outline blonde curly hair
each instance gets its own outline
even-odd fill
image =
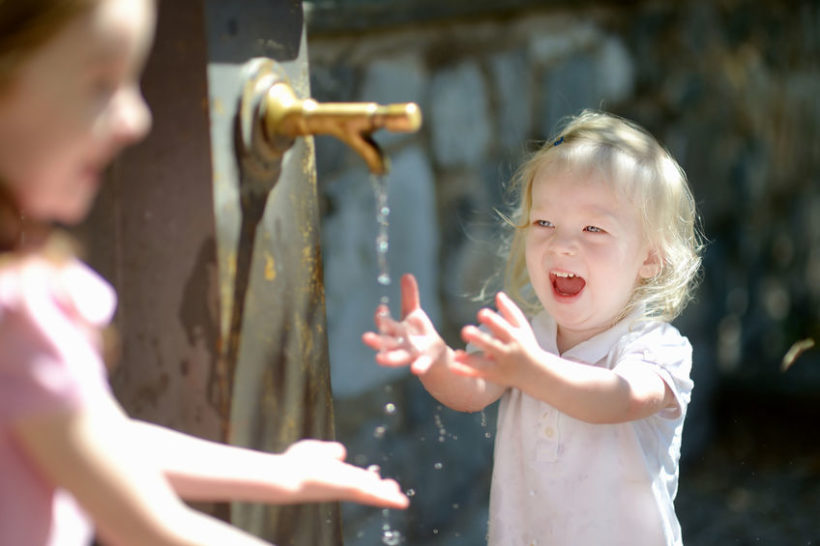
[[[532,184],[537,172],[593,171],[609,182],[639,208],[644,236],[659,254],[660,270],[655,276],[639,282],[619,319],[642,305],[644,317],[670,321],[679,315],[691,298],[701,264],[702,239],[697,226],[696,206],[684,172],[663,146],[649,133],[632,122],[608,113],[587,110],[569,120],[557,136],[531,155],[516,172],[511,185],[514,201],[512,213],[504,217],[512,232],[506,242],[506,264],[503,280],[504,290],[530,315],[543,309],[531,286],[525,259],[525,242],[532,200]]]

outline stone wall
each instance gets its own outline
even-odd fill
[[[820,388],[820,360],[817,349],[804,353],[785,374],[779,370],[782,357],[796,340],[820,337],[820,8],[817,0],[787,3],[728,0],[721,2],[617,2],[549,3],[550,8],[430,21],[353,32],[308,30],[313,96],[322,101],[418,102],[424,114],[423,130],[414,135],[376,134],[393,162],[388,182],[391,214],[389,262],[394,282],[385,294],[376,282],[375,215],[372,187],[362,160],[332,138],[317,137],[316,153],[323,212],[323,246],[333,386],[337,402],[337,432],[359,464],[377,464],[417,493],[409,513],[384,515],[346,506],[346,544],[372,544],[384,524],[403,531],[407,544],[480,545],[484,533],[494,411],[476,415],[459,414],[440,408],[405,370],[381,370],[358,338],[371,325],[378,298],[388,294],[397,313],[397,276],[408,271],[419,276],[423,304],[450,343],[458,345],[458,328],[472,320],[480,304],[469,298],[497,267],[498,220],[493,207],[504,207],[504,185],[526,151],[553,134],[561,118],[588,107],[605,109],[638,121],[669,147],[689,176],[709,242],[704,261],[704,277],[695,301],[676,323],[695,345],[695,391],[684,439],[684,459],[697,456],[710,439],[716,404],[727,390],[759,393],[765,396],[809,396]],[[385,412],[388,402],[398,409]]]

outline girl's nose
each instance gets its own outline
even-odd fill
[[[577,252],[578,246],[578,241],[576,237],[557,228],[550,239],[550,248],[555,254],[566,255],[573,255]]]
[[[117,140],[124,145],[130,144],[140,140],[147,134],[150,129],[152,122],[151,112],[138,87],[133,86],[122,89],[116,99],[112,114],[111,126],[112,132]]]

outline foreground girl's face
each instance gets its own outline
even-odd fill
[[[85,216],[96,194],[102,172],[119,150],[144,136],[150,127],[150,114],[138,88],[140,73],[153,38],[154,6],[152,0],[101,0],[94,9],[72,21],[47,43],[27,58],[10,87],[0,94],[0,182],[9,186],[25,216],[43,221],[78,222]]]
[[[546,173],[539,169],[536,173],[532,188],[532,206],[527,229],[525,250],[528,272],[534,289],[541,303],[559,324],[559,342],[568,348],[610,327],[626,306],[639,279],[656,274],[654,255],[645,240],[637,208],[599,175],[578,175],[571,173]]]

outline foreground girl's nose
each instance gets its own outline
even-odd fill
[[[123,144],[130,144],[142,139],[149,132],[152,122],[151,113],[138,87],[132,86],[121,90],[116,98],[113,107],[111,123],[112,132],[117,140]]]

